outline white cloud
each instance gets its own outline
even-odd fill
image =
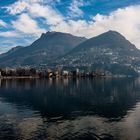
[[[77,16],[81,16],[84,12],[80,9],[87,4],[84,0],[72,0],[72,2],[69,8],[71,16],[70,18],[64,17],[62,14],[49,4],[44,5],[44,3],[46,3],[49,1],[37,0],[20,0],[7,7],[7,11],[11,14],[19,14],[18,16],[18,20],[12,22],[13,27],[17,30],[27,34],[39,34],[45,31],[44,29],[41,29],[37,23],[37,18],[43,18],[46,24],[46,27],[51,30],[55,31],[66,32],[71,33],[75,35],[88,37],[89,38],[100,34],[109,30],[115,30],[121,33],[122,34],[139,48],[140,48],[140,15],[139,17],[140,9],[140,5],[130,6],[125,8],[119,9],[110,13],[109,15],[105,15],[97,14],[96,16],[92,16],[90,20],[86,21],[85,19],[81,20],[76,20],[72,17]],[[55,0],[55,2],[58,1],[59,3],[59,0]],[[53,0],[48,0],[51,1]]]
[[[28,9],[35,7],[33,6],[37,6],[33,4],[37,4],[41,6],[45,5],[47,7],[49,5],[55,5],[53,4],[58,3],[61,1],[59,0],[19,0],[14,3],[8,6],[2,7],[5,9],[6,9],[9,14],[14,15],[19,14],[23,12],[30,10]]]
[[[79,16],[83,15],[83,11],[79,8],[82,7],[84,5],[83,0],[78,0],[80,1],[76,0],[72,0],[72,4],[71,2],[69,9],[70,11],[70,15],[73,16]]]
[[[99,34],[106,31],[112,29],[110,30],[115,30],[121,33],[128,39],[132,42],[135,43],[140,49],[140,17],[138,13],[140,12],[140,5],[138,6],[132,6],[121,9],[119,9],[113,12],[108,16],[99,15],[99,14],[92,18],[96,22],[91,25],[91,28],[94,28],[95,34]]]
[[[22,12],[28,7],[28,3],[25,1],[19,1],[15,2],[14,4],[12,4],[9,6],[3,7],[6,8],[9,13],[13,15],[18,14]]]
[[[6,31],[4,32],[0,32],[0,36],[5,37],[14,37],[18,35],[15,31]]]
[[[12,22],[14,28],[19,31],[23,33],[29,34],[33,34],[38,35],[42,33],[43,32],[45,32],[45,29],[43,29],[39,28],[39,27],[36,21],[34,20],[30,17],[29,16],[28,14],[21,14],[18,19],[18,20]]]
[[[5,27],[7,27],[7,23],[2,20],[0,20],[0,26]]]
[[[41,0],[21,0],[19,1],[18,1],[13,4],[6,7],[5,7],[9,13],[10,14],[17,15],[15,14],[23,14],[28,13],[28,15],[32,16],[30,17],[36,18],[40,17],[45,19],[46,20],[46,24],[49,25],[56,25],[63,22],[64,19],[62,15],[57,11],[50,6],[49,5],[49,4],[44,5],[45,1]],[[60,0],[56,0],[53,2],[60,2]],[[50,0],[46,2],[48,3],[49,1],[51,2],[53,0]],[[18,16],[20,16],[20,20],[22,20],[20,15]],[[29,21],[25,21],[23,22],[27,22]]]
[[[133,43],[139,48],[140,48],[140,15],[139,17],[140,9],[140,5],[136,6],[131,6],[124,8],[116,10],[117,11],[112,12],[108,15],[103,15],[97,14],[95,17],[94,15],[90,21],[80,20],[76,20],[78,21],[71,20],[67,21],[67,23],[62,22],[62,23],[56,26],[52,26],[51,29],[51,30],[62,31],[72,33],[76,35],[88,37],[89,38],[100,34],[109,30],[115,30],[121,33],[122,34],[129,40]]]
[[[51,9],[53,8],[47,5],[45,6],[38,4],[34,4],[29,8],[29,12],[32,16],[37,17],[42,17],[47,21],[45,22],[49,25],[57,25],[62,22],[64,21],[62,20],[64,20],[62,15],[57,12],[53,9]]]
[[[69,8],[70,12],[69,10],[69,16],[72,17],[76,17],[83,16],[84,13],[81,8],[83,7],[91,4],[92,0],[90,2],[88,1],[89,2],[82,0],[72,0],[71,4],[70,4]]]

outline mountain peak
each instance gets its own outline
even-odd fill
[[[49,31],[45,32],[47,33],[42,33],[41,36],[41,38],[48,36],[49,36],[56,33],[57,32]]]
[[[53,37],[59,38],[62,37],[66,37],[70,38],[68,37],[76,38],[77,38],[77,37],[82,39],[85,40],[87,39],[84,37],[80,37],[73,35],[69,33],[60,32],[54,31],[49,31],[45,33],[42,33],[41,37],[39,38]]]
[[[120,33],[114,30],[110,30],[105,33],[109,32],[108,33],[116,34],[120,34]]]
[[[113,30],[110,30],[98,36],[103,36],[101,35],[105,36],[109,36],[112,37],[110,36],[115,37],[122,37],[124,40],[125,38],[122,34],[118,32]]]
[[[93,37],[84,42],[78,46],[73,50],[71,51],[76,52],[78,50],[84,49],[88,49],[98,47],[96,46],[101,47],[103,47],[107,49],[107,48],[110,49],[110,48],[113,49],[124,49],[128,50],[133,49],[131,50],[136,49],[136,47],[122,35],[119,32],[110,30],[106,32],[95,37]]]
[[[53,31],[48,31],[45,33],[41,33],[43,34],[40,36],[44,37],[42,36],[48,36],[56,34],[68,34],[66,33],[59,32]]]
[[[97,40],[98,43],[107,44],[114,44],[116,47],[116,44],[120,44],[120,46],[124,46],[120,43],[125,42],[127,45],[131,43],[120,33],[116,31],[115,31],[110,30],[98,36],[92,38],[92,39]]]

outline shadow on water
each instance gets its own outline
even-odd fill
[[[10,139],[16,139],[20,135],[21,137],[21,132],[15,134],[12,125],[18,123],[24,124],[23,122],[21,123],[21,118],[25,121],[24,119],[28,118],[29,123],[26,122],[27,126],[31,123],[39,127],[37,133],[33,132],[32,137],[30,138],[25,130],[24,135],[27,135],[27,137],[22,136],[21,140],[22,139],[31,139],[31,138],[38,139],[43,139],[47,138],[47,140],[52,139],[63,139],[67,140],[72,139],[80,140],[85,139],[115,139],[120,139],[117,134],[116,134],[118,130],[114,132],[115,129],[110,132],[104,133],[107,131],[95,132],[100,130],[99,126],[105,129],[105,127],[109,128],[113,126],[108,126],[108,124],[115,123],[119,123],[127,116],[129,111],[134,109],[136,104],[140,99],[140,86],[139,79],[125,78],[117,78],[115,79],[109,78],[89,79],[91,78],[81,79],[77,79],[68,78],[64,79],[3,79],[0,80],[0,92],[1,104],[4,106],[6,103],[6,109],[14,113],[7,117],[9,119],[13,115],[17,122],[6,124],[2,117],[0,123],[0,129],[2,133],[2,124],[5,128],[8,124],[8,128],[6,135],[3,134],[2,138],[9,139],[7,132],[10,132],[9,136],[14,136]],[[4,116],[4,111],[0,107],[0,114]],[[15,111],[9,108],[14,106]],[[104,122],[107,126],[101,126],[104,125],[100,122]],[[59,135],[59,128],[62,131]],[[15,125],[14,129],[18,129]],[[96,122],[98,124],[96,127]],[[38,125],[35,123],[39,123]],[[30,135],[32,134],[28,132]],[[17,114],[17,116],[14,115]]]

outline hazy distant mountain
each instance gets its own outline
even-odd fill
[[[91,38],[84,42],[79,45],[66,55],[60,59],[56,61],[55,61],[54,65],[62,65],[65,67],[76,67],[92,69],[100,69],[109,71],[115,74],[118,74],[135,73],[134,69],[138,69],[140,65],[140,52],[136,47],[123,37],[120,33],[113,31],[109,31],[107,32],[102,34],[96,37]]]
[[[42,34],[41,37],[31,44],[30,46],[26,47],[16,47],[7,52],[7,53],[0,55],[0,66],[7,66],[26,65],[32,65],[45,64],[49,62],[51,59],[51,61],[67,53],[73,49],[73,48],[81,43],[87,39],[82,37],[77,37],[70,34],[58,32],[47,32],[46,34]]]

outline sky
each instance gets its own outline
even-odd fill
[[[109,30],[112,30],[120,32],[123,35],[140,49],[140,0],[0,0],[0,53],[4,53],[13,47],[20,45],[21,46],[27,46],[29,45],[38,38],[39,38],[41,34],[50,31],[56,31],[70,33],[74,35],[89,38],[96,36]]]

